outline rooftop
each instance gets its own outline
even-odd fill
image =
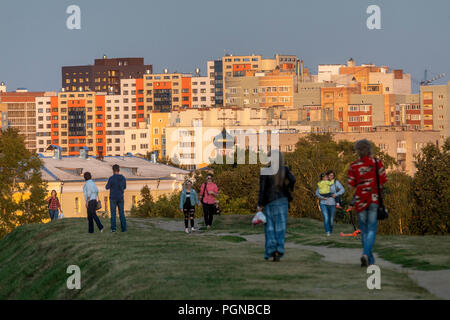
[[[145,159],[131,156],[116,157],[112,156],[105,156],[102,161],[91,156],[86,159],[78,157],[63,157],[59,159],[52,157],[39,156],[43,163],[42,178],[46,181],[84,181],[83,173],[90,172],[94,180],[107,180],[112,174],[112,166],[117,163],[120,167],[120,172],[127,180],[144,180],[167,179],[174,179],[178,175],[188,175],[189,171],[166,165],[151,162]]]

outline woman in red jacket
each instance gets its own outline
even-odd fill
[[[50,218],[52,220],[57,220],[58,218],[59,212],[61,209],[60,203],[58,198],[56,190],[52,190],[51,192],[51,196],[45,200],[48,202],[48,206]]]

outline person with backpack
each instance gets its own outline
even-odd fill
[[[341,183],[335,179],[335,175],[333,171],[329,171],[324,175],[327,175],[330,183],[331,181],[329,193],[331,196],[326,195],[326,196],[321,195],[319,187],[317,188],[315,193],[320,202],[320,210],[323,216],[324,227],[326,236],[330,236],[333,232],[334,220],[337,205],[336,198],[337,198],[344,194],[345,190]]]
[[[373,255],[372,250],[375,241],[378,223],[378,208],[383,208],[381,188],[388,181],[382,161],[373,157],[373,152],[371,143],[367,139],[363,139],[356,142],[355,148],[359,159],[351,163],[348,172],[348,184],[355,189],[354,201],[353,205],[358,214],[358,219],[361,231],[361,236],[363,251],[361,258],[361,267],[366,267],[375,263],[375,259]]]
[[[291,193],[293,190],[296,180],[284,162],[284,158],[282,154],[279,150],[271,150],[268,155],[274,160],[277,161],[278,167],[274,167],[271,160],[271,165],[267,168],[261,169],[257,210],[263,212],[266,218],[265,231],[265,247],[264,258],[267,260],[272,257],[274,262],[280,261],[280,258],[284,256],[284,251],[285,236],[289,204],[292,199]]]
[[[59,213],[61,210],[62,212],[61,207],[57,194],[56,190],[52,190],[51,192],[51,196],[45,200],[49,203],[48,204],[49,214],[51,221],[56,220],[58,219]]]
[[[199,202],[196,191],[192,187],[192,182],[189,180],[185,180],[184,187],[180,195],[180,202],[179,209],[184,213],[185,231],[187,233],[189,233],[189,219],[191,226],[191,232],[195,231],[194,225],[195,205],[199,205]]]
[[[202,184],[200,192],[200,204],[203,208],[205,224],[208,231],[211,228],[213,220],[213,216],[216,212],[216,208],[215,201],[218,195],[218,188],[216,184],[212,180],[213,176],[210,172],[206,177],[206,181]]]

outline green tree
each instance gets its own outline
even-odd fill
[[[389,212],[389,218],[379,222],[378,231],[381,234],[410,234],[413,232],[409,227],[411,223],[412,219],[413,195],[412,188],[412,179],[413,178],[402,172],[394,171],[387,174],[387,182],[383,187],[384,203]]]
[[[450,229],[450,138],[448,138],[441,149],[432,144],[428,144],[416,157],[415,163],[417,171],[414,177],[413,184],[414,205],[413,207],[414,219],[411,226],[417,234],[448,234]]]
[[[3,181],[0,185],[0,237],[10,232],[15,228],[21,225],[31,223],[39,223],[48,216],[47,202],[45,200],[47,192],[47,185],[42,179],[40,170],[42,166],[42,162],[37,156],[26,149],[24,138],[17,130],[9,128],[0,134],[0,181]]]
[[[138,205],[131,208],[131,214],[135,216],[142,217],[148,217],[152,216],[154,209],[153,211],[154,205],[153,197],[151,194],[151,190],[146,184],[141,190],[140,192],[141,198],[138,202]]]

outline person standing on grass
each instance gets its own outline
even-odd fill
[[[317,197],[320,201],[320,210],[323,216],[324,226],[326,236],[330,236],[333,232],[334,220],[337,204],[336,198],[337,198],[344,194],[345,190],[341,183],[335,179],[335,175],[333,171],[328,171],[327,173],[321,174],[321,178],[326,177],[330,183],[329,195],[324,196],[320,192],[320,188],[318,187],[315,193]]]
[[[126,220],[124,212],[124,191],[126,188],[126,180],[124,176],[120,174],[120,166],[116,164],[112,166],[113,171],[113,175],[109,178],[105,188],[110,191],[110,201],[111,223],[111,232],[116,232],[116,208],[118,209],[120,222],[121,226],[121,231],[126,233],[127,229]]]
[[[61,211],[61,207],[57,194],[56,190],[52,190],[51,192],[51,196],[45,200],[49,203],[48,204],[49,213],[51,221],[56,220],[58,219],[59,211]]]
[[[199,205],[199,202],[196,191],[192,187],[192,183],[189,179],[184,183],[184,187],[180,196],[180,204],[179,209],[184,213],[185,231],[187,233],[189,233],[189,219],[191,226],[191,232],[195,231],[194,227],[194,223],[195,205]]]
[[[97,207],[98,188],[93,180],[90,172],[84,172],[85,183],[83,189],[87,211],[88,225],[88,232],[93,234],[94,230],[94,226],[93,222],[95,221],[100,232],[104,232],[104,228],[99,219],[96,213]]]
[[[293,190],[296,180],[290,171],[285,165],[282,153],[278,150],[273,150],[268,153],[271,158],[271,164],[269,167],[272,174],[260,174],[260,184],[257,210],[260,211],[264,210],[264,215],[266,216],[265,233],[265,250],[264,257],[267,261],[272,256],[274,261],[280,261],[280,258],[284,256],[284,247],[286,227],[289,206],[289,202],[292,200],[291,193]],[[276,167],[274,167],[272,161],[277,161],[278,167],[277,172],[274,172]]]
[[[373,255],[372,250],[376,236],[378,221],[377,216],[378,202],[377,174],[376,169],[377,166],[380,185],[380,189],[387,181],[385,170],[381,160],[373,158],[372,144],[368,140],[364,139],[356,142],[355,148],[359,159],[351,163],[348,172],[348,184],[355,189],[354,202],[354,206],[358,214],[358,218],[361,231],[363,254],[361,258],[361,267],[366,267],[375,263],[375,259]]]
[[[200,192],[200,203],[203,207],[204,216],[205,224],[208,231],[210,229],[213,221],[213,216],[216,210],[215,201],[218,195],[218,188],[216,184],[212,182],[213,174],[209,173],[206,178],[206,182],[202,184]]]

